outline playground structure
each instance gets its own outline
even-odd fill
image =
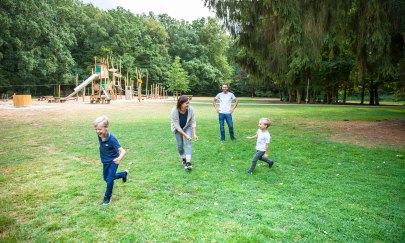
[[[121,84],[122,76],[120,70],[122,69],[115,68],[113,62],[112,58],[110,59],[112,67],[113,68],[109,69],[109,59],[102,59],[99,61],[95,58],[94,68],[92,70],[92,75],[85,80],[78,86],[78,76],[76,79],[76,86],[73,92],[67,96],[62,98],[61,97],[45,96],[39,98],[38,100],[48,100],[48,102],[58,102],[62,103],[68,101],[66,100],[74,99],[78,100],[79,92],[82,91],[83,101],[86,94],[85,87],[91,84],[90,103],[104,103],[108,104],[111,100],[115,100],[119,97],[122,98],[123,91]],[[128,89],[133,90],[133,87]],[[112,77],[110,79],[110,72]],[[60,87],[59,89],[59,95],[60,93]]]
[[[167,99],[168,97],[167,91],[162,84],[154,84],[148,85],[149,79],[147,69],[145,73],[142,69],[135,68],[135,80],[131,79],[128,72],[125,77],[121,73],[121,64],[115,68],[112,58],[108,58],[94,61],[94,67],[92,70],[92,75],[82,82],[83,83],[78,84],[78,75],[76,78],[76,86],[73,92],[65,97],[60,97],[60,84],[59,87],[59,97],[47,96],[43,96],[37,99],[40,100],[46,100],[49,102],[53,102],[62,103],[72,99],[79,100],[79,91],[83,97],[83,101],[85,100],[86,92],[85,88],[91,84],[91,90],[88,95],[90,96],[90,103],[110,104],[111,100],[122,99],[123,94],[126,100],[133,100],[136,96],[139,102],[143,99]],[[144,74],[146,74],[145,95],[142,95],[142,87],[143,81],[142,79]],[[109,68],[110,62],[112,67]],[[122,86],[124,83],[124,89]]]
[[[167,94],[167,90],[165,90],[163,86],[159,84],[153,84],[150,86],[150,90],[147,89],[146,92],[147,98],[152,99],[167,99],[168,95]]]
[[[117,94],[115,86],[116,86],[115,78],[114,74],[117,71],[113,68],[112,70],[113,74],[113,80],[110,80],[109,76],[108,64],[107,60],[104,59],[99,62],[95,59],[95,63],[92,76],[91,76],[80,85],[77,88],[81,90],[80,86],[82,85],[87,86],[90,82],[92,83],[91,90],[90,103],[110,103],[111,99],[116,99],[116,94]]]

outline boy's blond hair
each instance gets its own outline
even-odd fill
[[[108,128],[109,124],[109,120],[107,116],[103,115],[104,116],[101,116],[95,119],[97,120],[94,121],[94,125],[95,127],[99,125],[100,124],[107,128]]]
[[[259,123],[263,123],[266,124],[267,129],[271,124],[272,123],[270,119],[268,118],[260,118],[259,121]]]

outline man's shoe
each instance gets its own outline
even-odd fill
[[[192,168],[192,166],[190,162],[186,162],[186,164],[185,168],[189,170],[193,169]]]
[[[127,178],[129,171],[126,169],[125,171],[124,169],[125,175],[122,179],[123,183],[127,182]]]
[[[111,199],[112,198],[104,197],[102,204],[103,205],[108,205],[110,203]]]
[[[249,170],[244,173],[246,174],[250,174],[254,173],[250,170]]]

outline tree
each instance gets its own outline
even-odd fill
[[[223,27],[213,18],[202,18],[195,20],[191,23],[184,21],[178,21],[171,18],[166,15],[159,15],[159,20],[168,32],[169,36],[169,53],[172,57],[179,56],[182,61],[182,67],[186,70],[189,75],[190,86],[189,87],[192,93],[198,95],[209,94],[211,95],[216,92],[220,83],[230,82],[232,70],[227,60],[226,51],[229,45],[229,38],[224,31]]]
[[[363,89],[363,99],[366,86],[370,88],[370,105],[378,101],[378,87],[398,73],[398,62],[394,63],[390,53],[392,46],[392,37],[404,32],[398,31],[398,27],[404,24],[403,16],[405,5],[404,1],[396,0],[372,0],[368,1],[358,0],[330,1],[305,0],[301,1],[294,0],[280,1],[266,0],[240,1],[205,0],[205,5],[216,10],[216,14],[222,21],[235,40],[235,45],[240,51],[234,56],[234,60],[249,74],[256,77],[252,82],[274,82],[281,79],[282,87],[286,88],[290,98],[300,102],[303,98],[303,92],[308,80],[316,81],[315,86],[317,90],[327,94],[337,93],[339,87],[346,87],[338,84],[346,81],[350,61],[329,59],[325,64],[322,54],[323,43],[331,36],[336,38],[337,42],[336,46],[342,46],[348,43],[353,47],[348,59],[354,58],[360,71]],[[337,78],[325,70],[336,67],[343,68],[345,73],[340,80],[331,80],[326,76]],[[337,55],[331,58],[342,58]],[[366,82],[367,76],[372,77]]]
[[[189,91],[189,78],[187,72],[183,69],[181,64],[180,61],[180,57],[176,56],[174,61],[172,65],[172,68],[169,74],[168,81],[169,82],[167,82],[169,86],[168,91],[177,93],[175,94],[177,95],[179,91],[181,93]]]
[[[71,19],[74,18],[74,10],[77,6],[77,2],[68,0],[64,1],[57,1],[53,0],[45,1],[25,1],[7,0],[0,3],[0,18],[2,21],[2,30],[0,34],[0,51],[1,55],[0,64],[0,75],[6,78],[8,83],[14,85],[32,85],[30,88],[20,89],[19,92],[26,92],[35,91],[35,85],[39,85],[50,82],[55,83],[65,83],[75,78],[71,71],[74,64],[70,49],[77,42],[71,26]]]

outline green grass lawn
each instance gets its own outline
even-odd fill
[[[246,102],[238,107],[234,115],[234,124],[238,140],[220,144],[218,118],[211,105],[192,101],[191,105],[196,109],[198,142],[193,143],[193,169],[190,173],[183,169],[177,153],[175,138],[170,131],[170,111],[174,103],[131,103],[103,105],[88,105],[91,109],[76,112],[68,110],[63,118],[52,111],[25,115],[23,111],[17,111],[22,116],[0,118],[1,147],[0,156],[0,241],[74,241],[201,242],[267,242],[271,241],[338,242],[400,242],[405,240],[405,147],[364,147],[336,142],[331,139],[334,131],[324,125],[329,121],[370,121],[405,118],[405,109],[401,107],[381,107],[375,108],[335,106],[267,106]],[[127,153],[118,170],[128,168],[130,172],[127,184],[116,180],[111,205],[101,206],[105,185],[102,179],[102,168],[99,159],[98,141],[92,123],[97,115],[106,114],[111,122],[109,131],[115,134]],[[243,174],[249,167],[255,151],[255,141],[244,139],[256,132],[259,117],[270,117],[273,121],[270,131],[272,138],[269,155],[276,163],[271,169],[259,161],[253,175]]]

